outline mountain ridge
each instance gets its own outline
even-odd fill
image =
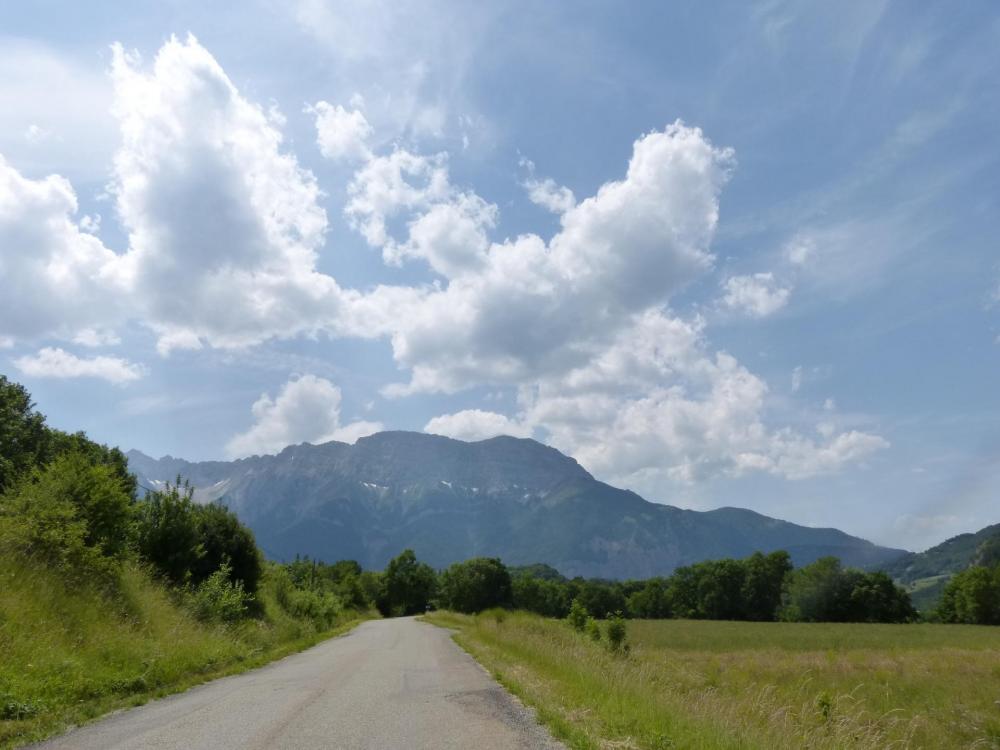
[[[360,438],[354,445],[336,442],[292,445],[275,454],[225,461],[191,462],[167,456],[156,460],[138,451],[127,452],[130,466],[145,486],[156,489],[179,475],[192,481],[199,502],[219,501],[231,508],[253,529],[263,549],[272,557],[286,560],[300,553],[324,559],[356,559],[367,568],[379,568],[406,546],[436,567],[477,555],[498,556],[511,565],[549,564],[564,574],[611,578],[641,578],[667,574],[677,567],[703,559],[745,556],[757,550],[787,549],[798,565],[834,553],[847,564],[867,567],[883,565],[907,553],[878,546],[836,529],[812,529],[734,506],[699,512],[647,501],[636,493],[600,482],[571,457],[532,439],[503,436],[472,442],[413,432],[391,431]]]

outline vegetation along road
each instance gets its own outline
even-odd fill
[[[191,750],[199,748],[282,749],[309,750],[315,748],[474,748],[478,750],[561,747],[532,716],[450,640],[448,631],[407,617],[365,622],[349,634],[257,670],[221,680],[110,717],[38,746],[45,749],[102,750]]]

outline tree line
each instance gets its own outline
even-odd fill
[[[261,613],[256,594],[266,576],[280,605],[294,616],[330,624],[343,609],[377,609],[385,616],[413,615],[434,607],[469,613],[496,607],[520,609],[555,618],[567,618],[574,609],[591,618],[621,617],[824,622],[907,622],[919,619],[907,593],[885,573],[844,568],[834,556],[795,569],[787,552],[755,553],[746,558],[705,561],[676,569],[668,576],[622,581],[565,577],[546,564],[509,568],[496,558],[473,558],[437,571],[406,550],[390,561],[384,571],[364,571],[356,561],[324,562],[303,557],[285,565],[265,560],[250,530],[222,505],[194,503],[193,490],[180,479],[139,499],[137,485],[122,451],[92,442],[82,433],[70,434],[48,427],[23,387],[0,375],[0,551],[20,553],[64,570],[67,577],[110,585],[124,560],[138,560],[177,592],[183,593],[200,617],[229,622]],[[946,588],[935,617],[942,622],[1000,624],[1000,539],[980,550],[973,566],[954,577]]]
[[[567,579],[545,564],[509,569],[497,558],[477,558],[453,564],[438,574],[435,586],[432,568],[422,565],[424,579],[420,601],[408,602],[407,612],[419,611],[421,607],[439,607],[469,614],[496,607],[530,611],[547,617],[568,618],[575,610],[587,618],[602,619],[612,616],[653,619],[676,618],[725,620],[829,622],[908,622],[918,619],[907,592],[881,572],[868,572],[842,567],[838,559],[829,556],[799,569],[794,568],[786,551],[756,553],[744,559],[709,560],[676,569],[670,576],[624,581],[576,578]],[[404,553],[409,566],[422,567],[409,550]],[[399,558],[386,569],[388,577]]]

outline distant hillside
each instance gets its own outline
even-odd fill
[[[978,532],[961,534],[923,552],[905,554],[886,566],[885,571],[904,584],[935,576],[949,575],[962,571],[970,565],[981,545],[992,538],[1000,535],[1000,523],[983,528]]]
[[[914,604],[920,611],[928,611],[935,607],[940,595],[951,576],[974,564],[978,555],[986,543],[1000,538],[1000,524],[994,524],[974,533],[961,534],[923,552],[906,554],[885,566],[886,572],[910,588]]]
[[[336,442],[291,446],[275,456],[257,456],[231,462],[192,463],[169,457],[157,461],[134,450],[127,456],[142,485],[157,487],[181,474],[197,487],[200,501],[219,500],[231,508],[253,529],[260,545],[271,557],[287,560],[301,554],[329,560],[354,558],[367,568],[380,568],[403,548],[412,547],[420,557],[437,567],[478,555],[498,556],[510,565],[549,564],[566,576],[622,578],[664,575],[679,566],[710,558],[743,557],[757,550],[787,549],[798,565],[825,555],[838,555],[849,565],[869,567],[887,564],[905,552],[877,546],[834,529],[807,528],[734,507],[701,512],[648,502],[639,496],[597,481],[574,460],[533,440],[502,437],[471,443],[421,433],[385,432],[360,439],[354,446]]]

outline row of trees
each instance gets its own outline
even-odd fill
[[[568,580],[546,565],[509,569],[497,558],[476,558],[452,565],[438,574],[407,550],[389,563],[384,574],[373,574],[372,594],[382,613],[389,615],[414,614],[433,606],[471,614],[495,607],[520,609],[555,618],[566,618],[573,612],[598,620],[616,612],[631,618],[673,618],[769,621],[775,620],[824,622],[905,622],[917,619],[908,594],[883,573],[870,573],[843,567],[836,558],[828,557],[794,570],[787,552],[756,553],[742,560],[727,559],[703,562],[677,569],[672,576],[638,581],[611,581],[579,578]]]

